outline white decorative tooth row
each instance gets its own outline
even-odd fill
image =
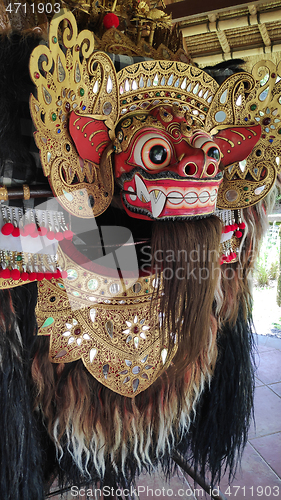
[[[210,193],[206,191],[201,192],[199,195],[195,192],[192,191],[188,192],[184,195],[182,193],[175,191],[171,192],[166,196],[162,191],[155,189],[149,192],[145,184],[139,175],[135,175],[136,193],[131,186],[127,190],[133,193],[129,195],[131,200],[135,202],[138,197],[140,201],[148,203],[150,200],[151,204],[152,214],[154,218],[157,218],[161,213],[164,207],[167,199],[172,205],[178,205],[184,201],[188,204],[195,204],[198,200],[202,203],[206,203],[210,200],[212,202],[216,201],[217,195],[217,190],[215,189]]]
[[[125,92],[136,91],[139,89],[150,88],[161,86],[171,86],[175,87],[179,92],[180,89],[186,92],[190,92],[199,97],[202,98],[210,104],[213,98],[213,95],[209,95],[210,90],[205,88],[200,88],[199,82],[188,82],[186,76],[180,85],[180,78],[176,78],[173,73],[168,76],[163,76],[156,74],[152,80],[149,78],[145,81],[141,74],[140,78],[138,82],[135,78],[131,83],[128,78],[121,84],[119,90],[121,96]]]

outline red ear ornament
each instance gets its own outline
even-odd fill
[[[97,120],[85,115],[78,115],[76,112],[72,112],[69,119],[69,132],[74,142],[79,155],[83,160],[87,160],[96,164],[100,163],[101,156],[104,150],[109,144],[111,142],[109,136],[107,127],[104,121],[100,120]]]
[[[261,136],[262,129],[260,125],[251,125],[247,127],[242,126],[230,127],[223,129],[216,134],[213,139],[220,149],[222,154],[221,165],[225,167],[235,162],[238,162],[244,160],[251,153]]]

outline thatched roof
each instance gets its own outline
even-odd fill
[[[270,59],[276,62],[281,60],[281,1],[254,2],[235,6],[235,1],[228,3],[233,5],[226,8],[211,10],[222,3],[218,0],[206,5],[211,9],[208,13],[202,13],[194,14],[194,3],[190,12],[190,0],[180,1],[167,5],[167,10],[172,13],[173,21],[179,21],[190,55],[194,61],[201,66],[208,64],[214,64],[232,58],[241,57],[252,62],[263,59]],[[202,2],[197,8],[202,10]]]

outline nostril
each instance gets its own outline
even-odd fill
[[[194,163],[189,163],[184,167],[184,171],[187,176],[191,176],[196,174],[197,170],[197,165]]]
[[[215,165],[211,163],[211,164],[208,165],[207,169],[207,173],[208,175],[212,175],[214,174],[216,169]]]

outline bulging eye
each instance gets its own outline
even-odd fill
[[[149,169],[156,169],[163,168],[169,165],[171,157],[171,150],[169,144],[163,139],[158,137],[149,140],[142,146],[141,156],[144,166]]]
[[[165,163],[166,160],[168,155],[167,150],[163,145],[155,145],[150,149],[149,154],[149,158],[152,164],[160,165],[161,164]]]
[[[134,152],[134,162],[139,165],[149,170],[158,170],[166,167],[170,164],[171,160],[172,152],[172,147],[168,141],[161,136],[156,134],[148,133],[139,138],[135,143]]]
[[[218,148],[216,147],[212,147],[210,148],[209,148],[207,152],[207,156],[216,160],[217,161],[221,160],[220,159],[220,152]]]
[[[211,137],[204,135],[198,134],[196,135],[195,135],[192,141],[192,145],[193,147],[202,149],[209,158],[213,158],[215,161],[219,163],[221,158],[221,154],[220,151],[217,146],[214,142]]]

